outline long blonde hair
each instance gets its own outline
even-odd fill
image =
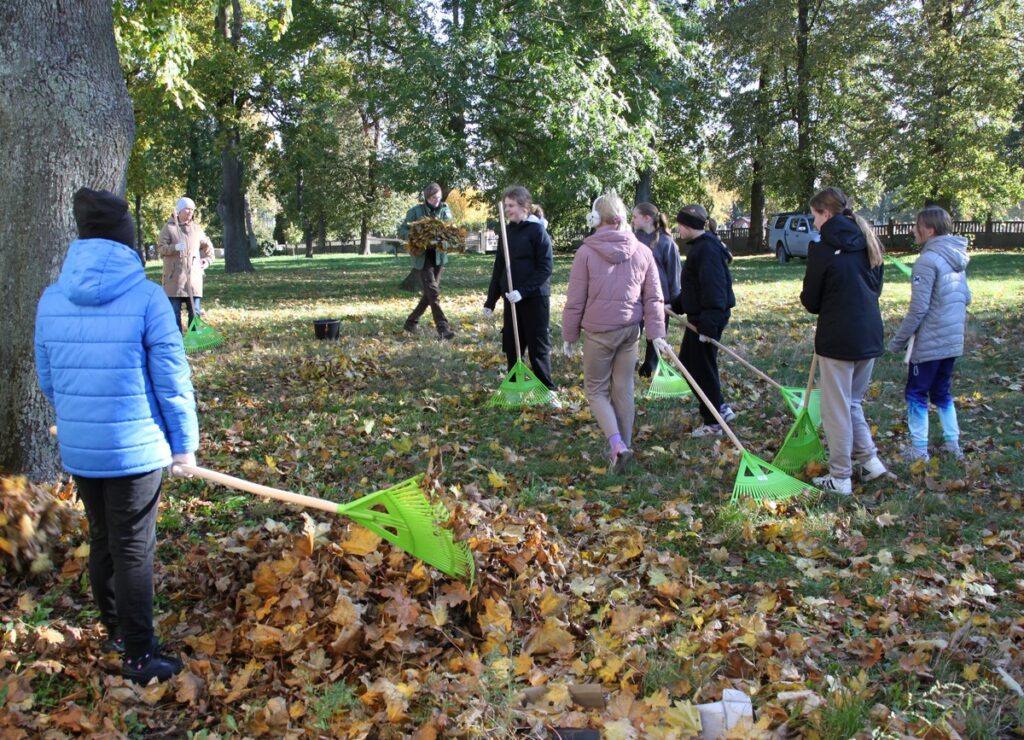
[[[821,190],[810,199],[809,206],[815,211],[828,213],[832,216],[843,215],[854,220],[866,239],[870,266],[874,268],[882,265],[884,261],[885,250],[870,224],[862,217],[853,212],[851,199],[840,189],[835,187],[828,187]]]
[[[619,231],[628,229],[628,215],[625,205],[619,196],[613,190],[600,196],[594,201],[593,209],[600,217],[602,225],[615,225]]]

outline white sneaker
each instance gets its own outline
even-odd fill
[[[812,480],[813,484],[820,490],[834,493],[846,496],[852,495],[852,486],[850,478],[836,478],[829,474],[824,476],[814,477]]]
[[[886,467],[876,455],[863,462],[855,464],[855,468],[858,473],[859,479],[863,482],[868,482],[877,479],[888,472]]]
[[[732,422],[737,416],[736,412],[732,409],[730,405],[724,403],[719,407],[719,412],[725,422],[728,423]]]
[[[549,403],[552,408],[558,409],[562,409],[562,404],[560,400],[555,392],[551,392],[550,396]]]
[[[959,441],[947,441],[942,444],[942,452],[959,461],[964,460],[965,456],[958,442]]]
[[[705,424],[693,430],[690,436],[695,438],[706,437],[720,437],[724,434],[722,427],[718,424]]]

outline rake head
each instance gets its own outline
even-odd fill
[[[804,388],[791,387],[784,387],[780,390],[787,405],[795,416],[799,416],[800,411],[804,404],[804,398],[806,391]],[[820,428],[822,425],[821,414],[821,393],[820,389],[814,388],[811,393],[808,411],[815,428]]]
[[[447,575],[467,579],[472,583],[475,571],[473,558],[466,543],[454,541],[451,530],[442,527],[451,515],[443,505],[431,502],[422,490],[422,474],[389,488],[373,493],[351,502],[337,505],[337,513],[350,518],[410,554],[428,563]]]
[[[743,449],[731,499],[735,503],[741,496],[747,496],[759,502],[766,500],[787,500],[808,491],[817,491],[814,487],[797,479]]]
[[[692,394],[692,390],[683,375],[668,363],[659,360],[651,379],[651,383],[646,395],[649,399],[662,398],[677,398]]]
[[[223,335],[206,322],[196,313],[193,317],[183,338],[185,352],[190,353],[199,352],[217,347],[225,341]]]
[[[495,393],[488,402],[488,405],[510,408],[515,408],[531,405],[545,405],[550,404],[553,398],[551,391],[519,360],[511,369]]]
[[[794,473],[804,468],[806,464],[813,461],[824,462],[826,458],[825,451],[817,430],[810,416],[808,409],[802,407],[794,423],[772,463],[773,466],[787,473]]]

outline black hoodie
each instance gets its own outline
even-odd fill
[[[673,300],[671,304],[676,313],[684,313],[701,334],[719,340],[731,314],[730,309],[736,305],[729,265],[733,257],[715,233],[705,232],[688,243],[688,248],[681,272],[681,291]]]
[[[865,237],[854,220],[844,215],[835,215],[821,227],[821,241],[810,246],[800,301],[810,313],[818,315],[814,350],[820,356],[843,361],[858,361],[882,356],[884,349],[883,325],[878,301],[883,287],[883,266],[871,267]]]

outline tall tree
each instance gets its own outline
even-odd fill
[[[0,259],[0,302],[8,324],[0,336],[0,364],[6,371],[0,387],[0,470],[26,473],[37,479],[53,478],[60,471],[57,450],[47,431],[54,417],[36,382],[33,343],[35,305],[44,287],[55,279],[75,229],[71,207],[72,195],[81,185],[124,193],[126,167],[134,133],[131,104],[118,60],[110,0],[86,0],[58,4],[27,0],[0,4],[0,27],[4,36],[0,48],[0,152],[4,165],[0,178]]]

